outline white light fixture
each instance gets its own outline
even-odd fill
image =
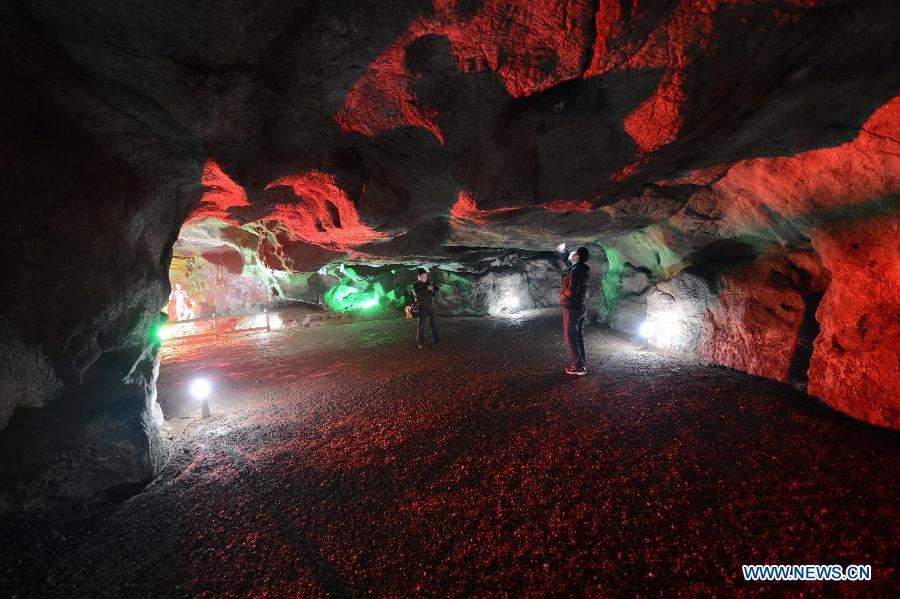
[[[190,393],[195,399],[202,400],[206,399],[210,395],[212,388],[210,383],[207,379],[201,378],[193,381],[190,386]]]
[[[192,396],[200,402],[201,414],[201,418],[208,418],[210,415],[210,407],[207,399],[211,392],[212,386],[210,382],[204,378],[198,378],[193,381],[190,386],[190,392]]]
[[[517,310],[520,306],[520,301],[519,297],[511,295],[506,295],[500,303],[501,310],[512,311]]]
[[[650,315],[647,320],[640,324],[638,331],[641,338],[647,343],[663,348],[675,347],[680,341],[682,330],[681,318],[676,312],[659,312]]]

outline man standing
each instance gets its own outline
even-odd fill
[[[419,307],[418,323],[417,330],[417,344],[420,349],[424,348],[425,324],[426,317],[429,320],[432,340],[435,346],[438,346],[439,339],[435,317],[434,297],[435,293],[435,287],[434,283],[429,283],[427,271],[421,268],[417,269],[417,280],[413,286],[414,293]]]
[[[589,253],[586,247],[580,247],[569,255],[569,260],[572,265],[563,277],[559,299],[563,307],[563,319],[565,339],[572,359],[571,365],[564,370],[568,374],[578,376],[586,375],[585,355],[583,335],[583,329],[586,316],[585,299],[588,284],[589,268],[586,263],[589,257]]]

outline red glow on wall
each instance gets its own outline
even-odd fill
[[[551,212],[590,212],[592,209],[592,203],[588,200],[556,200],[538,205],[537,208]]]
[[[404,47],[413,37],[403,37],[389,48],[371,64],[363,75],[346,94],[344,105],[336,116],[336,122],[341,130],[373,136],[398,127],[407,126],[420,127],[431,132],[444,145],[444,137],[436,121],[438,115],[435,111],[426,109],[418,104],[409,89],[411,78],[404,65]]]
[[[456,220],[472,222],[478,224],[487,225],[500,215],[511,212],[531,209],[552,212],[588,212],[592,210],[591,202],[587,200],[557,200],[542,204],[531,206],[524,206],[504,207],[492,209],[479,209],[472,195],[465,191],[460,191],[457,202],[451,207],[451,217]]]
[[[624,119],[623,127],[640,149],[635,163],[612,178],[629,178],[640,165],[640,158],[675,140],[684,122],[682,108],[688,100],[683,89],[687,71],[695,57],[703,54],[716,36],[714,15],[725,7],[754,4],[751,0],[683,0],[670,10],[649,2],[600,2],[595,12],[596,3],[585,0],[564,0],[554,3],[525,0],[486,0],[470,15],[458,0],[435,0],[433,12],[412,22],[398,39],[372,62],[349,91],[335,120],[341,129],[371,136],[402,126],[423,127],[444,143],[444,134],[438,123],[440,116],[434,109],[422,106],[411,90],[416,77],[405,65],[406,47],[416,39],[428,34],[444,35],[450,42],[458,73],[490,72],[496,75],[512,98],[531,95],[571,79],[595,77],[614,72],[660,72],[657,89]],[[772,4],[772,14],[777,22],[801,17]],[[785,3],[796,7],[813,7],[817,0],[789,0]]]
[[[752,212],[769,224],[766,214],[773,210],[785,217],[817,218],[816,212],[824,217],[826,211],[841,209],[900,193],[900,95],[880,107],[860,128],[854,140],[835,147],[809,151],[790,157],[764,158],[741,161],[731,167],[727,175],[714,187],[718,192],[734,196],[745,201],[735,204],[735,220]],[[764,204],[768,210],[760,210]]]
[[[664,75],[655,93],[624,119],[623,125],[625,130],[634,140],[642,152],[647,153],[652,152],[665,145],[674,141],[683,122],[679,109],[686,101],[686,97],[682,90],[681,74],[676,72]]]
[[[593,3],[582,0],[565,0],[553,2],[486,0],[471,19],[463,21],[457,18],[459,1],[445,0],[439,4],[442,23],[435,29],[450,39],[461,71],[469,72],[489,70],[499,76],[510,95],[520,98],[544,90],[565,80],[581,76],[583,58],[593,16]]]
[[[683,73],[688,65],[686,50],[694,46],[705,48],[712,28],[709,2],[684,2],[645,39],[632,35],[632,24],[653,16],[635,0],[628,14],[623,13],[622,2],[602,2],[596,17],[597,36],[590,68],[585,74],[586,78],[618,70],[663,69],[663,73],[656,91],[625,118],[623,125],[627,133],[632,137],[642,153],[651,152],[674,140],[682,124],[680,109],[687,99],[682,90]]]
[[[732,166],[725,177],[713,186],[713,192],[723,197],[719,204],[733,236],[808,235],[824,269],[832,275],[815,315],[820,327],[809,370],[809,391],[842,411],[859,418],[893,428],[900,428],[900,372],[897,368],[900,330],[897,308],[897,291],[900,287],[900,218],[896,199],[900,192],[900,95],[883,105],[864,123],[853,140],[835,147],[814,150],[791,157],[763,158],[742,161]],[[740,300],[740,281],[732,303],[746,307],[765,285],[744,285],[744,299]],[[780,378],[779,372],[765,372],[764,376]],[[725,298],[721,309],[728,311],[729,298]],[[722,345],[727,337],[710,342]],[[748,351],[765,351],[759,346]]]
[[[635,35],[643,23],[651,23],[661,9],[652,3],[632,0],[630,10],[624,2],[601,2],[595,21],[597,34],[590,66],[584,76],[591,77],[615,71],[644,70],[661,70],[662,74],[656,91],[624,119],[625,131],[634,139],[642,154],[652,152],[675,140],[684,121],[681,111],[688,99],[684,92],[684,83],[687,71],[694,57],[700,55],[710,47],[710,40],[716,36],[714,14],[727,5],[752,5],[754,0],[684,0],[659,24],[645,37]],[[772,14],[779,22],[800,17],[774,7]],[[619,180],[627,178],[637,170],[638,161],[612,178]],[[793,0],[787,3],[797,7],[813,7],[818,0]]]
[[[802,293],[798,289],[797,273],[808,272],[814,277],[809,284],[820,293],[827,284],[814,257],[807,252],[794,252],[787,256],[781,255],[762,257],[751,264],[722,275],[717,301],[704,318],[698,355],[704,359],[749,373],[784,382],[789,380],[790,368],[796,352],[798,335],[804,316],[805,307]]]
[[[812,239],[815,250],[820,254],[823,264],[831,273],[832,281],[817,310],[816,317],[820,325],[820,334],[816,339],[809,371],[809,392],[819,397],[837,409],[869,422],[900,430],[900,303],[897,298],[900,291],[900,215],[896,210],[889,214],[816,232]]]
[[[384,234],[377,231],[362,222],[354,203],[343,189],[337,185],[333,176],[316,170],[312,170],[301,175],[280,178],[267,185],[266,190],[280,185],[291,187],[297,197],[297,203],[278,203],[269,218],[278,220],[297,238],[331,250],[348,251],[353,247],[386,238]]]
[[[187,219],[187,223],[196,222],[205,218],[215,218],[236,225],[240,224],[230,216],[230,208],[238,206],[249,206],[244,188],[231,179],[214,160],[208,159],[204,166],[201,182],[206,189],[197,206]]]
[[[479,224],[488,224],[493,216],[512,211],[515,208],[502,208],[487,210],[482,210],[478,209],[475,201],[471,194],[460,190],[457,202],[451,207],[451,217],[459,220],[473,222]]]
[[[386,238],[386,236],[363,223],[354,203],[337,183],[332,175],[315,170],[300,175],[283,177],[268,184],[265,189],[281,186],[291,187],[298,201],[278,203],[270,213],[256,220],[263,221],[268,220],[279,221],[292,237],[332,250],[349,251],[355,246]],[[202,183],[207,189],[185,224],[191,224],[207,218],[213,218],[238,226],[245,224],[231,216],[230,208],[250,205],[244,188],[231,179],[214,160],[209,159],[204,167]]]
[[[437,0],[434,6],[434,13],[411,24],[403,35],[374,61],[347,94],[344,105],[335,118],[342,130],[374,135],[401,126],[422,127],[432,132],[444,144],[443,135],[437,123],[437,114],[419,105],[410,90],[414,77],[404,63],[406,45],[426,34],[439,34],[449,38],[459,72],[491,72],[497,75],[511,96],[520,97],[544,90],[565,80],[581,76],[583,56],[588,45],[593,9],[590,2],[582,0],[566,0],[554,3],[520,1],[486,0],[474,15],[462,18],[458,0]]]

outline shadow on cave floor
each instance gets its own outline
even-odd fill
[[[849,421],[800,394],[724,369],[698,366],[642,351],[593,327],[587,334],[590,376],[576,380],[560,374],[565,361],[558,314],[541,312],[513,318],[458,318],[439,321],[446,344],[437,351],[415,349],[413,322],[397,319],[236,337],[221,345],[196,345],[164,351],[158,391],[167,405],[171,458],[161,476],[141,493],[104,512],[46,521],[18,521],[0,524],[0,580],[5,596],[100,596],[353,595],[373,591],[382,595],[481,595],[495,593],[706,594],[724,589],[860,592],[879,595],[895,587],[898,523],[900,448],[897,435]],[[872,564],[874,582],[745,584],[739,566],[754,563]],[[211,419],[196,419],[197,406],[183,400],[185,383],[202,371],[215,379]]]

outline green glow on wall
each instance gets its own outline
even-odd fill
[[[601,312],[605,319],[609,320],[615,311],[617,306],[622,285],[622,277],[624,270],[625,259],[623,255],[618,251],[611,247],[601,246],[606,254],[608,262],[608,268],[602,280],[602,285]]]
[[[318,272],[336,277],[341,282],[330,288],[323,297],[323,302],[332,310],[342,312],[375,313],[402,309],[406,300],[405,294],[400,294],[394,289],[386,289],[382,282],[360,274],[352,267],[342,264],[325,266]]]
[[[353,286],[344,284],[338,284],[330,289],[326,294],[324,298],[325,303],[335,311],[346,312],[355,312],[367,310],[377,307],[379,304],[379,295],[375,292],[364,292]]]
[[[352,267],[344,266],[342,263],[338,270],[338,273],[333,273],[337,276],[343,280],[350,280],[356,283],[360,282],[360,278],[356,271]]]
[[[397,298],[393,290],[387,293],[374,289],[364,291],[354,285],[338,284],[330,289],[324,296],[324,301],[332,310],[342,312],[373,312],[401,307],[406,297]]]
[[[448,278],[451,285],[460,285],[467,290],[471,290],[471,281],[465,277],[451,271],[447,271]]]

